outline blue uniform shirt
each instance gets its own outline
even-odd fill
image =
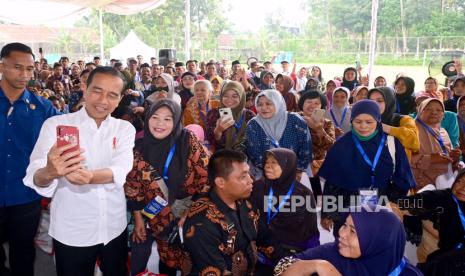
[[[58,114],[51,102],[26,90],[23,93],[12,105],[0,87],[0,207],[10,206],[28,203],[39,199],[40,197],[35,191],[24,185],[22,180],[25,176],[29,161],[30,156],[40,132],[41,127],[44,121],[50,117]]]

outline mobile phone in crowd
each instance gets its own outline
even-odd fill
[[[230,120],[234,120],[233,117],[231,108],[220,108],[219,110],[220,116],[223,120],[224,121]]]
[[[63,153],[64,154],[71,152],[73,152],[80,149],[79,140],[79,130],[77,127],[71,126],[70,126],[61,125],[57,126],[57,147],[62,147],[70,144],[74,144],[77,145]]]

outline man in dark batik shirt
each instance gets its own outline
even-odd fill
[[[184,231],[184,245],[190,255],[192,262],[192,270],[190,275],[212,276],[229,275],[253,275],[254,267],[257,260],[257,245],[272,260],[279,260],[284,251],[272,245],[266,227],[261,227],[258,214],[254,211],[250,202],[246,200],[252,191],[252,180],[249,173],[246,156],[238,151],[222,150],[214,153],[209,162],[209,180],[212,185],[211,191],[206,195],[196,200],[192,205],[183,227]]]

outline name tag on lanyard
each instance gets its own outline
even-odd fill
[[[378,190],[377,188],[369,189],[365,189],[361,188],[363,189],[359,189],[360,200],[360,204],[363,205],[377,205],[378,203]]]

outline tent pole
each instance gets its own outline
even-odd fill
[[[101,7],[99,10],[99,24],[100,42],[100,57],[103,62],[104,60],[104,47],[103,40],[104,42],[103,25],[103,13]]]
[[[189,60],[190,58],[190,23],[191,19],[190,12],[190,0],[185,0],[185,43],[184,47],[185,55],[185,60]]]
[[[378,4],[378,0],[372,0],[372,10],[371,17],[372,15],[371,26],[370,41],[369,48],[368,69],[368,83],[370,83],[373,78],[372,74],[374,62],[375,62],[376,45],[377,27],[377,22]]]

